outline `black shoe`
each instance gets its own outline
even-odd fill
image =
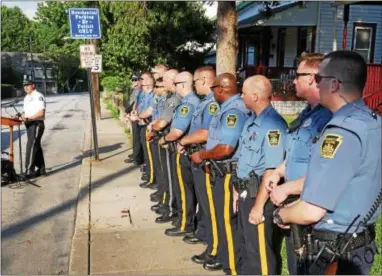
[[[132,162],[136,163],[135,162],[133,158],[127,158],[129,159],[125,159],[124,162],[127,163],[134,163]]]
[[[168,213],[166,214],[165,214],[155,219],[155,222],[158,223],[166,223],[171,221],[175,218],[177,218],[177,215],[175,214],[169,215]]]
[[[202,240],[201,240],[198,238],[193,234],[194,235],[188,235],[183,238],[183,241],[189,244],[204,244],[206,243]]]
[[[155,212],[157,210],[161,208],[162,208],[163,204],[159,203],[156,204],[152,206],[151,205],[151,210]]]
[[[222,270],[223,268],[223,267],[222,263],[221,263],[214,258],[212,259],[207,261],[203,264],[203,268],[207,270],[212,271]]]
[[[151,184],[152,186],[152,184],[148,182],[144,182],[140,184],[139,183],[139,187],[144,188],[148,188]]]
[[[155,190],[159,188],[157,183],[155,183],[151,184],[148,188],[152,189],[150,190]]]
[[[156,214],[161,215],[168,213],[169,213],[169,207],[165,205],[163,205],[155,211]]]
[[[165,234],[168,236],[174,236],[172,237],[178,236],[182,236],[192,233],[192,231],[188,230],[190,231],[185,231],[180,229],[176,227],[175,228],[167,229],[165,230]]]
[[[191,257],[191,260],[196,263],[199,264],[203,264],[207,262],[211,262],[215,260],[215,256],[211,256],[206,249],[204,252],[199,255],[195,255]]]
[[[162,201],[162,196],[159,194],[158,194],[154,196],[150,196],[150,201],[154,202],[158,202]]]

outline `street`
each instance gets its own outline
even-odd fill
[[[47,96],[45,130],[42,140],[42,144],[48,176],[39,178],[35,181],[41,188],[30,185],[8,185],[2,187],[2,253],[1,264],[2,274],[68,274],[69,260],[76,213],[76,204],[77,200],[84,140],[84,133],[89,112],[89,98],[87,93],[78,93],[53,96]],[[9,141],[9,131],[7,127],[2,126],[1,151],[8,151]],[[14,139],[15,157],[15,168],[19,173],[19,159],[17,127],[16,126]],[[21,133],[23,160],[25,160],[26,131],[22,126]],[[14,108],[2,109],[2,116],[7,116],[15,114]],[[22,110],[22,101],[16,105],[16,109]]]

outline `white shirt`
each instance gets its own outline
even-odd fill
[[[39,91],[35,90],[31,93],[26,95],[24,99],[24,109],[25,117],[29,118],[33,116],[43,109],[47,108],[46,107],[46,104],[44,96]],[[43,120],[46,118],[45,117],[39,119],[39,120]]]

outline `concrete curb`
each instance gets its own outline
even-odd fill
[[[74,227],[74,233],[72,239],[71,252],[70,257],[68,274],[73,275],[88,275],[89,253],[89,201],[90,177],[90,171],[91,163],[89,162],[91,157],[90,153],[92,149],[91,134],[91,117],[88,115],[83,144],[83,154],[89,152],[89,157],[84,157],[82,161],[80,173],[79,191],[77,200],[75,224]]]

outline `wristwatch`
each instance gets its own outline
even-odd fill
[[[282,225],[286,225],[282,219],[279,213],[281,208],[277,208],[273,213],[273,219],[276,224]]]

